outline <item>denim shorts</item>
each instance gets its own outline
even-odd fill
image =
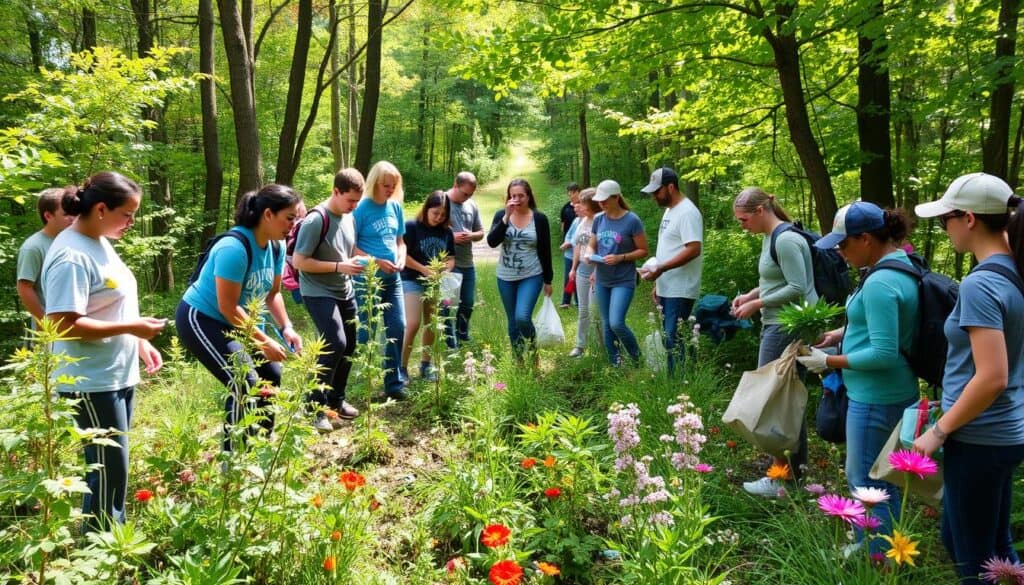
[[[402,279],[403,293],[406,294],[414,294],[420,296],[422,296],[425,291],[425,287],[418,280],[412,280]]]

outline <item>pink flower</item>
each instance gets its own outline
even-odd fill
[[[869,508],[881,503],[888,501],[890,497],[889,493],[884,489],[872,487],[858,487],[853,490],[852,495],[864,505]]]
[[[890,464],[895,469],[902,472],[915,474],[922,479],[927,475],[932,475],[938,471],[938,467],[935,461],[926,455],[908,450],[898,450],[890,454],[888,458]]]
[[[844,521],[852,523],[856,517],[865,515],[865,509],[861,503],[841,496],[831,494],[827,494],[818,498],[818,505],[821,510],[828,515],[841,518]]]
[[[820,484],[815,483],[813,484],[808,484],[804,486],[805,490],[810,493],[817,496],[823,496],[826,492],[824,486]]]
[[[466,560],[461,557],[456,556],[452,558],[447,561],[446,565],[446,569],[449,574],[458,572],[467,568],[467,564]]]
[[[987,581],[1002,585],[1024,585],[1024,565],[1018,562],[1012,562],[1006,559],[1002,559],[997,557],[993,557],[982,564],[982,569],[985,571],[979,575]]]
[[[873,563],[877,565],[884,563],[886,558],[884,554],[880,552],[870,553],[870,558]]]
[[[697,472],[704,474],[710,473],[715,469],[711,465],[704,463],[699,463],[694,465],[692,469]]]
[[[185,469],[178,473],[178,478],[181,483],[186,484],[190,484],[195,482],[197,478],[193,470],[189,469]]]
[[[507,387],[505,383],[501,382],[498,382],[494,384],[494,389],[498,391],[504,391]]]
[[[874,516],[857,516],[852,519],[852,524],[866,531],[875,531],[881,526],[881,522],[879,518]]]

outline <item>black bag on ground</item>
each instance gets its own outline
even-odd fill
[[[817,408],[815,420],[817,434],[824,440],[831,443],[841,444],[846,442],[846,423],[848,404],[848,399],[845,385],[843,382],[840,370],[834,370],[822,378],[822,395]]]
[[[782,224],[772,231],[770,243],[770,254],[774,262],[779,265],[778,255],[776,249],[776,240],[779,234],[785,231],[792,231],[802,236],[810,247],[815,289],[819,297],[832,304],[843,305],[853,288],[848,265],[836,249],[818,249],[814,244],[822,237],[818,234],[805,229],[800,222]]]

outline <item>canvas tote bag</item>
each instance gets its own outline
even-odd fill
[[[784,452],[797,447],[808,397],[807,390],[797,374],[796,359],[801,343],[797,341],[788,345],[779,358],[755,370],[744,372],[730,403],[723,416],[723,422],[734,429],[755,446],[777,457],[785,457]]]
[[[902,421],[896,425],[872,466],[869,475],[872,479],[883,480],[903,489],[906,473],[893,469],[889,461],[889,454],[897,450],[904,449],[900,437],[902,425]],[[943,474],[940,466],[939,472],[921,479],[910,473],[909,492],[918,495],[930,505],[937,508],[941,505],[943,490]]]

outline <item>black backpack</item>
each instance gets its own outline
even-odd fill
[[[832,304],[843,305],[853,288],[848,265],[836,249],[818,249],[814,244],[822,237],[818,234],[804,229],[799,221],[794,223],[785,223],[775,229],[770,236],[770,254],[773,261],[779,266],[778,256],[776,250],[776,240],[779,234],[785,231],[792,231],[802,236],[808,244],[810,249],[815,289],[819,297]]]
[[[252,252],[250,243],[247,237],[242,233],[236,230],[231,229],[216,235],[207,241],[197,259],[196,265],[191,275],[188,280],[187,285],[191,285],[199,279],[201,272],[209,257],[210,252],[215,244],[222,239],[226,237],[234,238],[242,243],[246,253],[247,262],[246,267],[246,273],[247,275],[251,267],[252,259]],[[279,251],[279,244],[271,239],[270,243],[275,265],[276,267]]]
[[[925,259],[916,254],[909,254],[912,265],[908,265],[898,260],[886,260],[878,263],[867,272],[862,280],[862,284],[871,274],[880,269],[892,269],[911,275],[917,279],[919,295],[919,320],[911,351],[904,354],[914,374],[933,388],[941,388],[947,354],[948,343],[943,330],[945,322],[957,302],[959,288],[957,283],[948,276],[931,271]]]

